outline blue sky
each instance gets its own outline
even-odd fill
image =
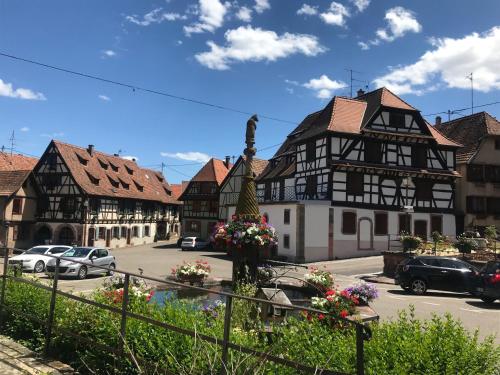
[[[476,105],[500,100],[500,2],[496,0],[470,1],[414,1],[341,0],[337,1],[251,0],[228,1],[206,0],[135,1],[131,0],[87,1],[49,1],[7,0],[0,3],[0,52],[35,60],[135,85],[298,123],[309,113],[322,108],[332,95],[349,95],[349,69],[355,70],[356,83],[373,89],[385,84],[425,114],[470,106],[470,83],[465,76],[474,71]],[[8,146],[12,129],[16,135],[16,150],[39,156],[52,138],[83,146],[93,143],[101,151],[137,157],[139,164],[156,168],[163,162],[168,165],[165,170],[169,182],[178,182],[195,174],[201,165],[184,165],[198,162],[212,156],[238,155],[242,152],[246,115],[214,109],[78,77],[0,57],[0,144]],[[264,148],[281,142],[295,125],[261,118],[257,132],[257,148]],[[496,117],[500,116],[500,105],[484,108]],[[257,153],[262,159],[273,155],[275,147]]]

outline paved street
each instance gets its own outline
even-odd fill
[[[383,320],[397,316],[398,311],[407,308],[411,305],[415,305],[415,313],[417,317],[430,318],[432,313],[442,314],[449,312],[455,317],[461,319],[467,329],[474,329],[479,328],[482,337],[489,333],[500,333],[500,302],[492,306],[487,306],[479,300],[466,295],[437,292],[430,292],[424,296],[417,296],[408,294],[395,285],[383,284],[377,284],[381,297],[371,305]],[[156,244],[114,250],[113,253],[116,257],[119,269],[135,272],[140,268],[144,269],[144,274],[156,277],[163,278],[170,274],[172,267],[185,261],[193,261],[201,258],[207,260],[212,268],[212,277],[227,279],[231,277],[231,262],[225,254],[207,251],[195,251],[183,252],[172,244],[160,243]],[[313,265],[329,270],[334,273],[338,286],[344,287],[358,280],[361,275],[382,271],[382,256],[371,257],[318,263]],[[66,290],[72,290],[78,292],[87,292],[100,285],[105,277],[93,277],[83,281],[67,279],[60,281],[60,285]],[[302,268],[288,274],[295,277],[301,277],[307,270]],[[500,343],[500,337],[496,340]]]

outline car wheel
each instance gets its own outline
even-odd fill
[[[480,297],[482,301],[488,304],[492,304],[495,300],[495,298],[491,297],[484,296]]]
[[[34,272],[36,273],[40,273],[44,271],[45,267],[45,265],[43,261],[37,261],[34,267]]]
[[[414,294],[421,295],[425,293],[427,289],[427,286],[425,281],[421,279],[414,279],[411,283],[410,289]]]
[[[109,268],[111,269],[107,271],[107,276],[113,276],[115,267],[115,264],[111,263],[113,264],[110,264]]]
[[[81,266],[78,272],[77,278],[81,280],[86,279],[87,275],[87,267],[85,266]]]

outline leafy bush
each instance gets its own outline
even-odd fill
[[[412,309],[409,313],[402,312],[397,320],[371,324],[373,338],[365,344],[365,362],[366,374],[374,375],[425,374],[474,374],[495,375],[500,371],[500,347],[496,346],[492,337],[479,341],[477,332],[470,334],[451,315],[424,320],[415,319]],[[165,369],[177,374],[218,374],[221,369],[221,346],[201,340],[198,336],[194,338],[129,317],[127,323],[125,351],[134,351],[137,363],[130,359],[123,360],[93,344],[81,343],[56,328],[52,342],[53,355],[76,368],[83,374],[95,373],[100,374],[163,374]],[[309,321],[299,316],[288,318],[285,324],[273,325],[273,341],[269,342],[256,323],[250,327],[253,306],[248,301],[234,301],[232,329],[230,338],[232,342],[293,360],[310,366],[355,374],[355,335],[353,329],[335,329],[314,319]],[[55,326],[75,333],[104,345],[117,348],[121,341],[119,337],[120,315],[59,296],[56,305]],[[147,296],[138,295],[130,301],[129,311],[208,336],[221,339],[223,330],[223,304],[216,316],[206,313],[190,304],[174,300],[162,306],[146,302]],[[5,300],[11,308],[40,319],[47,318],[50,293],[30,285],[8,281]],[[2,333],[13,337],[38,352],[43,347],[44,329],[41,324],[35,323],[12,310],[3,310]],[[233,374],[297,374],[295,370],[231,350],[228,359],[228,373]],[[100,290],[92,295],[96,301],[115,306]],[[238,292],[250,296],[256,292],[253,285],[239,286]]]
[[[413,251],[419,248],[422,244],[422,240],[420,237],[411,235],[412,234],[401,233],[400,238],[400,240],[403,246],[403,250],[404,252],[409,251]]]
[[[458,249],[457,250],[463,254],[469,253],[473,250],[474,250],[478,248],[478,244],[474,239],[466,237],[465,235],[460,235],[462,236],[457,237],[457,241],[454,243],[454,247]]]

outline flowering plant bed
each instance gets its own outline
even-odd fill
[[[125,282],[123,276],[116,275],[104,281],[102,294],[108,301],[114,304],[118,304],[122,303],[124,295],[124,286]],[[142,279],[131,277],[129,284],[129,299],[143,299],[148,303],[154,294],[154,292]]]
[[[373,284],[365,283],[366,282],[362,282],[352,285],[344,290],[352,297],[356,297],[360,305],[368,305],[368,303],[372,301],[378,297],[378,292],[376,288]]]
[[[172,269],[172,275],[178,280],[184,282],[189,282],[192,284],[196,282],[202,282],[210,274],[211,268],[208,262],[201,260],[197,260],[194,264],[185,262],[181,265],[179,265]]]
[[[239,220],[238,216],[233,215],[233,221],[227,224],[221,223],[217,224],[212,237],[214,242],[219,246],[232,246],[240,249],[245,246],[253,246],[261,248],[269,248],[277,245],[278,241],[275,228],[268,224],[263,217],[260,223],[256,222]]]
[[[346,318],[350,315],[354,314],[356,310],[356,306],[359,304],[359,300],[356,296],[350,295],[346,290],[341,291],[330,289],[326,291],[326,292],[324,297],[311,297],[311,304],[313,308],[324,310],[329,313],[328,316],[321,314],[317,314],[316,317],[319,320],[329,324],[337,324],[339,318]],[[310,320],[313,318],[310,314],[306,316]]]
[[[334,284],[334,280],[333,276],[330,272],[325,270],[321,270],[316,267],[310,267],[310,272],[304,275],[305,285],[307,287],[312,287],[321,291],[326,291],[332,288]]]

